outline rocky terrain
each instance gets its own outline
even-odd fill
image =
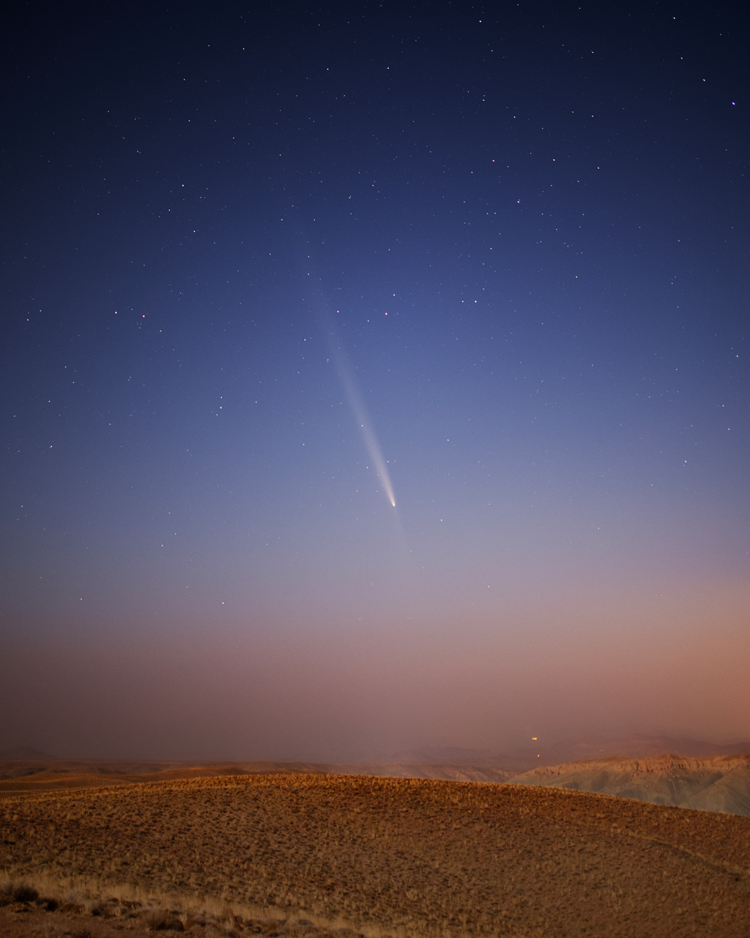
[[[660,804],[750,816],[750,755],[722,756],[700,759],[665,754],[641,759],[623,759],[615,757],[536,769],[513,778],[515,784],[564,788],[612,795]]]
[[[229,776],[155,782],[9,796],[0,801],[0,876],[6,878],[3,935],[78,934],[104,938],[116,929],[182,929],[198,935],[226,934],[313,935],[348,929],[350,934],[390,936],[628,936],[683,936],[699,934],[746,938],[750,911],[750,818],[683,809],[548,787],[406,779],[299,774]]]

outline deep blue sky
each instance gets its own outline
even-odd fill
[[[750,734],[746,664],[750,650],[749,558],[750,346],[748,339],[748,22],[739,5],[460,3],[386,4],[12,6],[3,26],[1,467],[2,744],[30,743],[70,754],[205,757],[355,754],[429,743],[486,746],[628,727],[726,738]],[[397,505],[392,508],[374,451],[380,450]]]

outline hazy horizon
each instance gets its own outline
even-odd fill
[[[711,597],[711,608],[733,626],[721,647],[701,626],[708,612],[685,595],[682,610],[676,597],[663,597],[663,619],[657,636],[648,637],[654,621],[646,616],[640,634],[624,630],[641,610],[620,609],[604,635],[597,635],[598,616],[586,624],[557,615],[553,627],[496,636],[491,621],[469,635],[427,624],[409,631],[412,649],[401,648],[398,662],[391,659],[399,637],[391,632],[392,645],[382,644],[385,629],[352,635],[340,630],[289,633],[273,641],[223,629],[221,646],[195,626],[149,640],[143,632],[133,644],[133,631],[71,643],[69,633],[5,652],[6,723],[0,738],[4,748],[21,742],[78,756],[201,759],[313,758],[316,754],[376,752],[449,745],[497,750],[530,745],[532,735],[542,744],[594,733],[609,735],[639,732],[724,742],[746,738],[744,660],[733,653],[743,640],[742,595],[722,610],[727,592]],[[536,681],[531,681],[522,659],[533,653]],[[502,642],[503,664],[486,656]],[[721,683],[723,694],[711,702],[706,692]],[[560,713],[551,712],[550,699],[564,703]],[[671,656],[672,674],[664,674],[663,659]],[[725,715],[734,698],[735,720]],[[49,700],[61,699],[60,707],[50,708]],[[544,637],[545,649],[534,645]]]

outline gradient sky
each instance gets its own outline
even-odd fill
[[[172,758],[355,757],[423,744],[501,748],[527,740],[632,730],[724,739],[750,736],[750,358],[748,290],[748,22],[741,5],[556,3],[164,4],[11,5],[3,25],[2,242],[0,747],[28,743],[63,755]]]

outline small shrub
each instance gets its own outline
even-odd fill
[[[63,902],[59,907],[62,912],[66,913],[81,914],[85,912],[85,909],[84,905],[80,905],[73,902]]]
[[[107,906],[98,899],[89,900],[84,903],[84,906],[87,914],[94,916],[105,916],[108,911]]]
[[[14,900],[18,902],[29,903],[36,901],[38,899],[39,895],[37,890],[27,884],[22,883],[13,887],[12,895]]]
[[[152,911],[147,915],[145,924],[148,931],[168,931],[168,930],[180,932],[184,931],[184,927],[182,921],[166,909]]]

